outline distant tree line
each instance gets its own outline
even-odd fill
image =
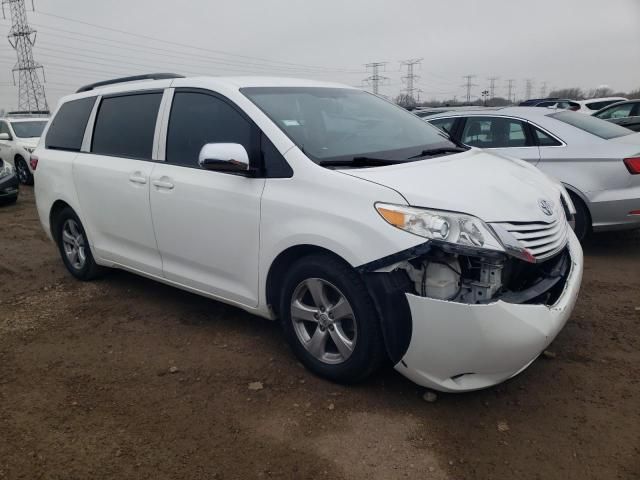
[[[630,99],[640,99],[640,87],[627,93],[623,92],[616,92],[606,87],[586,90],[577,87],[554,90],[547,96],[577,100],[582,100],[592,98],[616,96],[623,97]],[[395,98],[395,102],[404,107],[416,107],[420,106],[431,107],[459,106],[470,105],[485,105],[482,99],[475,99],[469,104],[456,98],[441,101],[433,99],[427,101],[417,102],[411,97],[405,94],[401,94]],[[505,106],[515,103],[503,97],[495,97],[486,101],[486,106]]]

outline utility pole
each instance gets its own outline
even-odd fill
[[[420,77],[414,73],[414,67],[422,62],[422,58],[417,59],[411,59],[405,60],[400,62],[402,66],[407,66],[407,75],[401,78],[406,84],[405,93],[409,102],[415,103],[419,95],[419,89],[416,88],[415,85],[416,80]]]
[[[377,95],[379,94],[379,84],[389,78],[379,75],[380,68],[385,66],[387,62],[374,62],[365,65],[367,70],[371,69],[372,74],[368,77],[363,80],[368,83],[372,86],[372,92]]]
[[[35,43],[37,31],[29,26],[26,11],[25,0],[2,0],[2,8],[3,18],[5,18],[5,5],[8,5],[12,25],[8,37],[10,45],[17,51],[17,63],[12,69],[14,84],[17,71],[18,74],[18,111],[49,111],[43,84],[45,79],[43,66],[34,60],[32,49]],[[38,73],[42,73],[42,83]],[[32,9],[34,9],[33,0],[32,1]]]
[[[531,99],[533,86],[533,82],[532,79],[526,79],[525,96],[525,100]]]
[[[507,89],[508,87],[508,93],[507,97],[508,101],[512,102],[512,95],[515,79],[509,79],[507,80],[508,84]],[[514,104],[515,102],[515,97],[513,100]]]
[[[490,97],[491,99],[495,98],[495,84],[499,77],[489,77],[488,79],[490,83],[489,89],[490,93]]]
[[[540,88],[540,97],[542,98],[546,98],[547,90],[547,81],[543,82],[541,87]]]
[[[477,84],[472,84],[472,79],[475,78],[475,75],[467,75],[462,77],[466,80],[466,83],[462,86],[466,88],[466,102],[468,105],[471,101],[471,89],[473,86],[477,86]]]

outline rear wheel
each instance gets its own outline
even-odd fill
[[[300,361],[313,372],[332,381],[348,383],[364,379],[378,368],[384,357],[384,351],[378,316],[371,299],[361,278],[352,268],[330,255],[313,255],[301,259],[291,267],[284,281],[280,305],[280,313],[284,331],[289,344]]]
[[[54,233],[63,262],[70,273],[75,277],[81,280],[91,280],[98,277],[103,272],[103,268],[97,265],[92,255],[87,237],[81,222],[75,213],[70,207],[65,207],[58,215],[55,222]]]
[[[582,242],[589,236],[592,230],[592,222],[590,214],[584,202],[575,194],[571,193],[570,195],[576,210],[574,231],[578,239]]]
[[[26,162],[21,156],[15,158],[15,166],[17,175],[20,182],[25,185],[33,185],[34,181],[33,175],[30,171]]]

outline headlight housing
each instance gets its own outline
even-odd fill
[[[8,176],[14,173],[14,169],[12,165],[7,162],[0,160],[0,178],[3,178]]]
[[[386,222],[395,227],[408,232],[432,240],[436,240],[465,247],[505,252],[504,248],[491,229],[487,224],[478,218],[467,214],[445,211],[382,203],[376,203],[375,208]]]

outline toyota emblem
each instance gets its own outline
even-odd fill
[[[544,214],[548,216],[552,216],[553,214],[553,202],[544,199],[540,199],[538,202],[539,205]]]

